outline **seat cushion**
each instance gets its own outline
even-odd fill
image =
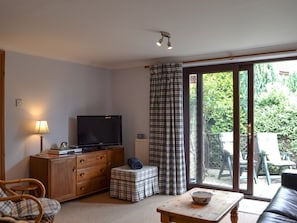
[[[6,201],[1,201],[0,204],[0,213],[5,216],[9,216],[10,215],[12,210],[14,206],[14,203],[12,201],[8,200]],[[0,189],[0,198],[7,197],[7,196],[1,188]]]
[[[29,221],[20,220],[16,220],[10,217],[5,216],[1,216],[1,213],[0,216],[0,222],[3,223],[29,223]]]
[[[39,213],[38,206],[35,201],[34,201],[30,199],[28,199],[17,202],[12,210],[11,217],[15,218],[16,219],[31,219],[36,217]],[[56,215],[59,211],[61,207],[59,202],[53,199],[43,198],[38,198],[42,205],[44,213],[43,216],[45,218]]]
[[[286,223],[296,223],[296,220],[288,218],[288,217],[274,213],[268,212],[263,212],[259,218],[258,217],[257,223],[281,223],[279,222]]]
[[[278,191],[271,202],[265,210],[265,212],[269,212],[284,216],[294,220],[297,221],[297,196],[297,192],[296,190],[287,188],[283,186],[278,189]]]
[[[127,165],[119,167],[113,168],[112,167],[111,174],[111,178],[114,179],[121,180],[125,181],[136,182],[144,180],[158,176],[158,168],[155,166],[143,166],[143,168],[139,169],[132,170],[134,169],[132,169]]]

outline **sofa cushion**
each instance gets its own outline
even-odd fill
[[[297,169],[287,169],[282,172],[282,176],[281,181],[282,186],[284,186],[288,188],[297,190],[297,182],[296,184],[297,176]]]
[[[281,223],[279,222],[286,223],[296,223],[296,220],[288,218],[288,217],[281,215],[269,212],[263,212],[257,221],[257,222],[266,223]]]
[[[297,219],[297,192],[296,190],[281,186],[274,197],[271,202],[265,210],[265,212],[269,212],[284,216],[294,220],[296,223]]]

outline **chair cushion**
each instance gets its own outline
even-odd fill
[[[12,201],[8,200],[9,201],[1,201],[0,204],[0,213],[2,213],[2,214],[7,216],[7,215],[9,216],[10,215],[12,210],[14,206],[14,203]],[[0,198],[7,197],[7,196],[1,188],[0,189]]]
[[[39,214],[38,205],[33,200],[28,199],[17,202],[12,210],[11,216],[14,218],[19,219],[31,219],[35,217]],[[43,216],[45,218],[56,215],[59,211],[61,207],[60,203],[57,201],[53,199],[43,198],[38,198],[42,205],[44,213]]]
[[[20,220],[16,220],[10,217],[4,216],[6,217],[0,215],[0,222],[3,223],[29,223],[29,221]]]

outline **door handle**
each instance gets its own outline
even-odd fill
[[[249,139],[250,141],[252,137],[252,126],[250,122],[247,126],[247,131]]]

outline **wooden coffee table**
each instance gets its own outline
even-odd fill
[[[238,220],[238,215],[237,211],[238,209],[239,203],[243,198],[243,194],[235,192],[232,192],[216,190],[198,188],[194,188],[182,195],[178,196],[161,206],[157,208],[157,212],[160,212],[161,216],[161,222],[164,223],[176,222],[177,223],[201,223],[220,222],[227,213],[231,212],[231,222],[236,223]],[[212,199],[210,201],[207,205],[198,205],[193,203],[190,193],[197,190],[208,191],[213,193]]]

